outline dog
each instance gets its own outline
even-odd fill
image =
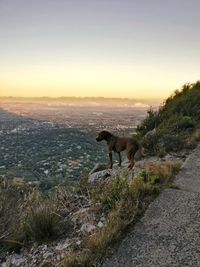
[[[119,137],[114,135],[107,131],[104,130],[100,132],[96,138],[96,141],[100,142],[101,141],[105,140],[107,143],[109,155],[110,163],[109,167],[112,169],[113,165],[112,155],[112,151],[118,153],[119,163],[118,165],[121,166],[122,159],[121,158],[121,152],[125,150],[126,151],[126,155],[130,163],[128,167],[128,168],[132,169],[135,163],[134,158],[136,153],[139,154],[141,155],[139,156],[145,156],[143,149],[139,142],[135,139],[130,137]]]

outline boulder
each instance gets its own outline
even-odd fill
[[[82,225],[80,230],[82,230],[80,231],[84,234],[89,234],[93,232],[96,228],[95,226],[89,223],[86,223]]]
[[[93,212],[91,212],[89,207],[87,208],[82,208],[71,215],[71,221],[76,224],[82,223],[82,224],[86,223],[90,221],[90,222],[95,221],[95,216]]]
[[[10,259],[10,261],[9,263],[8,261],[6,266],[12,266],[16,267],[18,266],[22,266],[22,265],[25,261],[25,259],[19,254],[13,254]]]
[[[95,165],[91,171],[90,171],[89,175],[93,175],[92,174],[106,169],[106,166],[102,164],[97,163],[96,165],[95,163]]]
[[[149,131],[144,135],[147,136],[151,136],[155,134],[156,133],[156,129],[154,127],[154,129]]]
[[[111,176],[112,171],[111,169],[108,169],[100,171],[96,172],[92,173],[94,174],[89,175],[88,180],[88,181],[93,183],[94,182],[102,181],[103,180],[110,176]]]

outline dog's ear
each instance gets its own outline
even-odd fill
[[[105,140],[109,140],[112,136],[113,135],[109,132],[105,130],[103,131],[102,132]]]
[[[108,132],[105,130],[104,130],[100,133],[105,136],[106,136]]]

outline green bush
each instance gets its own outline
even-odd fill
[[[183,149],[187,147],[188,141],[195,131],[200,128],[200,83],[199,81],[193,84],[187,84],[183,86],[181,90],[176,90],[173,95],[169,97],[159,109],[158,111],[154,111],[150,110],[146,118],[137,128],[137,134],[142,140],[143,145],[147,150],[151,154],[156,154],[163,150],[163,147],[167,152],[171,151],[175,151]]]
[[[102,205],[104,210],[106,210],[113,209],[118,201],[123,198],[127,191],[129,186],[127,180],[119,176],[117,176],[115,180],[111,181],[111,182],[104,190],[99,193],[97,192],[93,192],[93,194],[92,194],[95,200],[101,202]]]
[[[159,194],[160,192],[160,190],[158,186],[153,186],[152,189],[152,193],[155,194]]]
[[[156,175],[152,175],[150,178],[151,184],[154,185],[160,182],[160,177]]]
[[[127,175],[123,174],[117,176],[108,183],[103,184],[101,188],[92,192],[93,201],[97,204],[100,209],[104,214],[106,218],[106,222],[105,226],[87,237],[84,243],[84,247],[80,250],[73,250],[66,254],[63,262],[61,263],[60,267],[91,266],[99,266],[103,255],[107,252],[110,245],[117,241],[125,229],[129,225],[144,212],[150,202],[158,195],[161,190],[169,185],[174,174],[180,167],[180,162],[168,162],[161,165],[157,164],[151,165],[140,173],[137,177],[128,182]]]
[[[159,121],[158,114],[158,113],[151,108],[147,111],[148,115],[147,118],[144,119],[142,124],[137,126],[137,131],[140,132],[141,135],[145,135],[148,132],[154,129],[157,125]]]

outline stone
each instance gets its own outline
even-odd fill
[[[90,221],[90,222],[95,220],[95,216],[94,213],[90,212],[90,208],[88,207],[86,208],[82,208],[71,215],[71,221],[76,224],[76,223],[78,224],[82,224],[86,223]]]
[[[200,144],[194,151],[186,160],[182,166],[182,167],[176,178],[175,182],[178,187],[183,190],[189,191],[198,192],[200,193]]]
[[[65,240],[63,243],[59,243],[55,248],[56,250],[60,251],[64,250],[70,246],[71,244],[70,240],[69,239]]]
[[[78,240],[76,243],[76,245],[79,245],[77,246],[81,245],[82,241],[81,243],[81,240]]]
[[[97,163],[89,173],[89,175],[93,175],[92,174],[97,172],[100,171],[107,169],[106,168],[106,166],[101,164]]]
[[[100,171],[94,173],[90,175],[89,174],[88,180],[91,184],[92,183],[104,180],[105,179],[110,176],[111,176],[112,171],[111,169],[108,169]]]
[[[12,264],[10,265],[17,267],[17,266],[21,266],[24,262],[25,260],[21,255],[17,254],[13,254],[11,257],[10,263]]]
[[[100,228],[103,228],[104,224],[100,221],[99,221],[97,226]]]
[[[86,223],[82,225],[80,230],[82,230],[80,231],[84,234],[89,234],[93,232],[96,228],[95,226],[89,223]]]
[[[156,129],[154,127],[154,129],[149,131],[144,135],[147,136],[151,136],[155,134],[156,133]]]

